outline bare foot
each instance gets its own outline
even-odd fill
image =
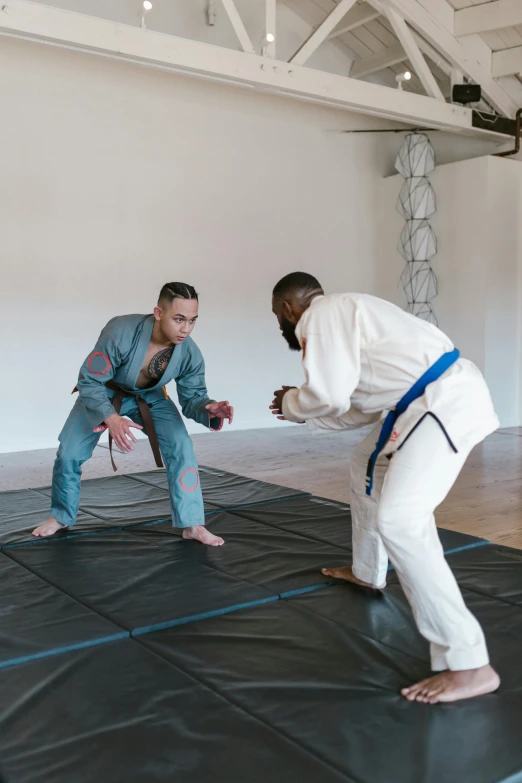
[[[458,671],[446,671],[424,680],[408,688],[402,689],[401,693],[407,700],[433,704],[441,702],[450,702],[482,695],[496,691],[501,683],[498,675],[489,664],[477,669]]]
[[[375,591],[384,589],[386,586],[386,581],[380,587],[363,581],[357,578],[353,573],[351,566],[344,566],[346,567],[326,568],[321,569],[322,574],[331,577],[351,582],[359,586],[367,588]]]
[[[205,545],[212,546],[220,546],[224,544],[224,540],[221,538],[213,534],[202,525],[195,526],[183,529],[182,536],[185,539],[195,540]]]
[[[36,537],[48,537],[53,535],[60,530],[66,527],[53,518],[51,517],[44,523],[33,530],[32,535]]]

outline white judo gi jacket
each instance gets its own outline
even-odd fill
[[[288,391],[283,398],[283,415],[290,421],[307,423],[312,431],[351,429],[379,421],[383,414],[392,409],[420,377],[445,353],[454,349],[452,341],[436,327],[405,312],[391,303],[369,295],[346,293],[316,297],[297,325],[296,334],[303,351],[302,357],[305,381],[300,388]],[[397,418],[394,430],[381,454],[388,455],[398,449],[415,427],[428,413],[435,417],[455,450],[471,448],[500,426],[488,389],[480,370],[471,362],[461,357]]]

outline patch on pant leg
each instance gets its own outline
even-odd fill
[[[179,482],[183,490],[188,492],[192,492],[196,490],[199,485],[199,476],[198,471],[194,468],[187,468],[180,476]]]
[[[108,356],[101,352],[94,352],[88,357],[87,364],[90,372],[95,375],[103,375],[108,373],[111,368],[111,363]]]

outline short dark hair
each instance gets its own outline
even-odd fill
[[[324,293],[322,287],[317,279],[310,274],[303,272],[295,272],[287,275],[280,280],[273,289],[273,298],[280,299],[286,296],[300,292],[305,293],[318,291]]]
[[[179,282],[172,282],[164,285],[159,293],[158,304],[163,300],[169,304],[176,298],[190,299],[198,301],[198,294],[193,286]]]

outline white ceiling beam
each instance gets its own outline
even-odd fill
[[[354,61],[350,71],[350,77],[355,78],[360,78],[385,69],[399,63],[406,61],[408,57],[401,44],[397,43],[396,45],[389,47],[385,51]],[[411,31],[416,42],[420,50],[427,56],[448,76],[450,76],[452,68],[450,64],[428,43],[420,36],[415,31]]]
[[[513,48],[499,51],[492,54],[492,73],[493,77],[497,78],[510,75],[522,73],[522,46],[518,46]]]
[[[233,0],[222,0],[223,5],[239,41],[244,52],[252,54],[255,54],[255,50],[248,34]]]
[[[378,18],[382,14],[366,4],[364,5],[355,5],[348,14],[341,27],[335,30],[329,37],[329,39],[333,39],[353,30]]]
[[[265,41],[265,55],[272,58],[276,58],[276,0],[266,0],[265,27],[265,36],[270,34],[274,36],[274,41],[272,42]]]
[[[411,31],[402,17],[383,0],[383,8],[395,34],[401,43],[414,70],[428,95],[439,100],[444,101],[444,96],[437,82],[425,60],[417,44]]]
[[[463,73],[456,68],[452,67],[450,74],[451,84],[451,88],[456,85],[463,83]]]
[[[483,33],[517,25],[522,25],[522,0],[497,0],[493,2],[488,2],[455,11],[454,32],[456,36],[462,36]]]
[[[272,66],[266,58],[200,42],[176,37],[113,22],[23,0],[5,0],[0,9],[0,36],[7,36],[117,60],[169,72],[252,89],[265,93],[293,98],[405,123],[505,141],[505,137],[493,131],[480,131],[472,127],[472,113],[469,109],[436,101],[430,98],[338,75],[276,61]]]
[[[440,53],[440,52],[421,36],[415,29],[411,28],[412,33],[417,44],[423,54],[430,58],[449,78],[452,66]],[[368,3],[377,10],[378,10],[381,16],[384,16],[381,0],[368,0]],[[433,0],[434,4],[433,8],[438,7],[441,2],[447,6],[446,0]],[[447,23],[447,18],[441,13],[439,8],[439,15],[443,17]],[[429,0],[421,0],[423,4]],[[451,25],[454,24],[451,17]]]
[[[448,0],[418,0],[418,3],[434,17],[437,21],[443,27],[449,32],[454,34],[454,17],[455,13],[454,9]]]
[[[429,9],[416,0],[386,0],[388,6],[393,8],[397,13],[454,66],[475,82],[481,85],[483,94],[494,108],[502,114],[513,118],[517,109],[517,105],[499,84],[491,77],[491,69],[479,61],[474,53],[464,45],[467,39],[458,40],[452,34]],[[369,0],[373,6],[375,0]]]
[[[522,105],[522,84],[518,77],[514,75],[507,75],[509,76],[500,77],[498,81],[510,94],[520,107]]]
[[[379,52],[373,55],[353,61],[350,73],[350,78],[360,78],[380,71],[406,60],[406,55],[401,44],[397,44],[390,47],[383,52]]]
[[[298,65],[303,65],[342,20],[353,5],[355,5],[356,0],[340,0],[336,6],[318,28],[306,41],[288,62]]]
[[[439,51],[424,39],[414,30],[410,28],[414,38],[421,51],[426,56],[436,65],[449,77],[451,73],[452,67],[450,63],[441,55]]]

